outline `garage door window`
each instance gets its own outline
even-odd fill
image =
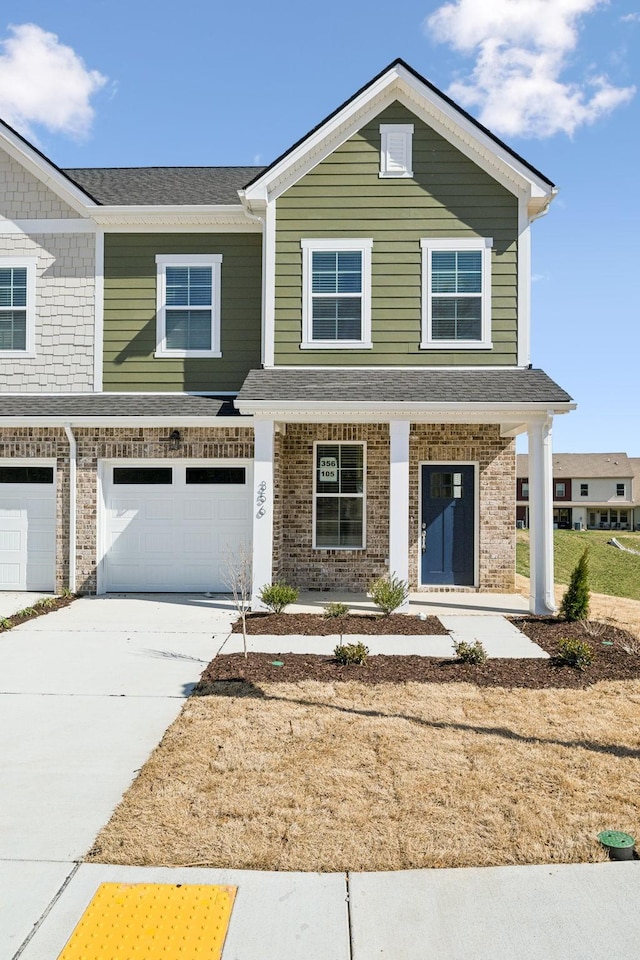
[[[125,485],[171,484],[173,470],[169,468],[146,467],[144,468],[114,468],[113,473],[113,481],[114,485]]]
[[[5,484],[53,484],[53,468],[47,467],[2,467],[0,470],[0,483]]]
[[[225,485],[244,485],[246,482],[246,469],[243,467],[195,467],[186,469],[186,483],[194,485],[206,484]]]

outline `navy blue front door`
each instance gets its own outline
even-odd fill
[[[474,467],[466,465],[422,465],[422,495],[420,529],[421,537],[421,583],[437,585],[474,585],[475,529],[475,482]]]

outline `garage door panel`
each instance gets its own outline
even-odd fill
[[[0,589],[15,590],[49,591],[55,588],[56,528],[56,504],[53,468],[36,468],[40,475],[50,473],[51,482],[19,482],[0,482]],[[24,478],[30,471],[22,467],[15,467],[11,461],[2,460],[2,475],[9,473],[22,473]]]
[[[113,485],[113,465],[108,465],[105,486],[107,522],[105,569],[105,589],[120,592],[229,590],[223,579],[226,557],[237,550],[239,543],[249,543],[251,538],[251,471],[249,466],[226,468],[195,466],[185,461],[173,461],[171,482],[127,485],[124,497],[121,481]],[[144,478],[144,472],[138,467],[131,467],[137,477]],[[118,473],[119,480],[130,475]]]

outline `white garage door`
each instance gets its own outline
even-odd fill
[[[56,512],[54,466],[21,466],[2,461],[0,465],[0,590],[54,591],[55,586]]]
[[[106,516],[103,590],[114,592],[180,592],[229,591],[224,572],[230,555],[237,554],[240,544],[250,544],[252,528],[250,504],[252,491],[251,464],[237,461],[213,462],[174,461],[155,464],[146,462],[106,463],[103,475]]]

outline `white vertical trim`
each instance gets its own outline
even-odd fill
[[[517,260],[517,362],[520,367],[528,366],[531,359],[530,328],[531,322],[531,239],[527,197],[521,194],[518,201],[518,237]]]
[[[96,595],[103,595],[106,591],[106,584],[104,570],[104,564],[106,552],[106,541],[107,506],[105,497],[107,461],[98,459],[97,465],[96,488],[97,515],[96,520]]]
[[[67,424],[63,427],[69,443],[69,524],[68,528],[69,548],[68,587],[72,594],[76,592],[76,559],[77,537],[77,444],[71,426]]]
[[[528,422],[529,483],[530,487],[529,507],[530,513],[530,610],[532,614],[542,615],[555,613],[553,535],[552,416],[546,419]]]
[[[410,420],[392,420],[389,425],[390,435],[390,471],[389,494],[389,574],[408,582],[409,578],[409,454]],[[408,598],[407,600],[401,609],[408,609]]]
[[[264,222],[263,239],[263,289],[262,322],[263,341],[262,348],[262,363],[265,368],[273,367],[275,362],[275,298],[276,276],[276,200],[267,203]]]
[[[95,238],[95,270],[94,293],[94,354],[93,387],[94,392],[102,392],[103,386],[103,362],[104,340],[104,230],[97,227]]]
[[[256,419],[254,423],[254,462],[252,512],[253,518],[252,594],[251,607],[252,611],[265,609],[259,598],[260,589],[273,581],[273,554],[274,454],[274,421],[270,419]]]

